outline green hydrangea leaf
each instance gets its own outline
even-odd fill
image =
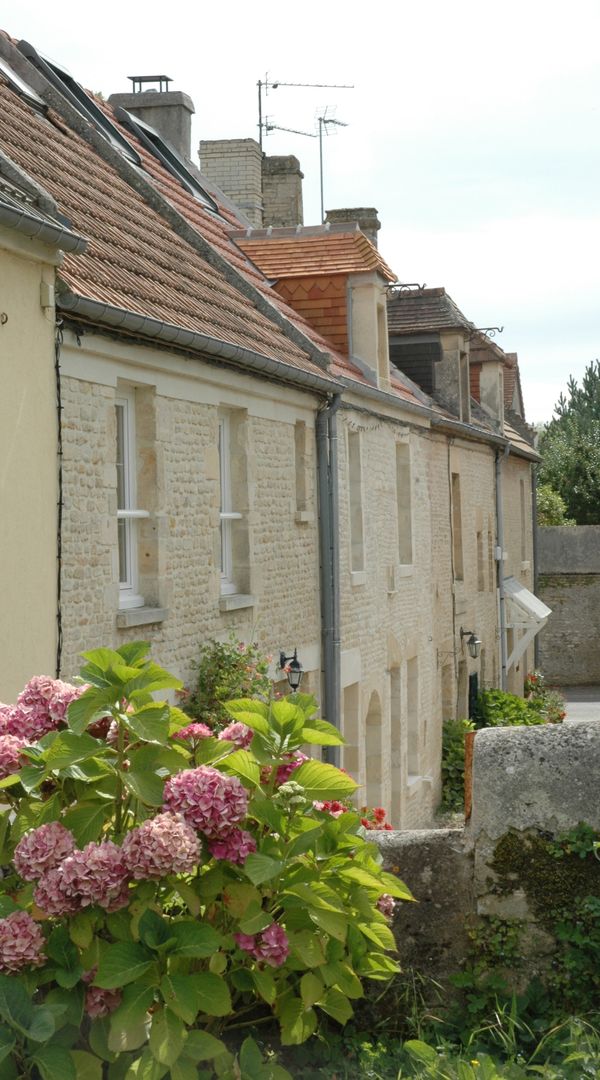
[[[171,1065],[176,1061],[182,1050],[187,1037],[187,1033],[183,1021],[170,1009],[165,1007],[159,1009],[153,1014],[149,1040],[149,1047],[155,1059],[162,1064]]]
[[[102,1080],[102,1061],[94,1055],[85,1051],[77,1050],[70,1050],[70,1054],[75,1067],[77,1080]]]
[[[294,770],[293,779],[305,789],[307,797],[313,800],[323,800],[340,799],[352,794],[358,786],[352,778],[338,769],[334,766],[313,760],[301,764],[298,768]]]
[[[345,1025],[352,1016],[353,1012],[352,1006],[349,1000],[341,991],[332,986],[316,1004],[322,1010],[339,1022],[340,1024]]]
[[[187,976],[193,984],[194,989],[198,995],[199,1007],[200,1011],[210,1016],[225,1016],[230,1014],[232,1010],[231,998],[229,988],[224,978],[212,972],[202,972]]]
[[[150,969],[153,963],[153,957],[144,946],[135,943],[117,942],[102,947],[98,969],[94,982],[96,986],[107,989],[119,988],[133,982]]]
[[[185,1047],[185,1056],[196,1062],[208,1060],[213,1060],[227,1052],[227,1049],[224,1043],[208,1032],[201,1030],[194,1030],[189,1032],[188,1038]]]
[[[33,1055],[32,1060],[44,1080],[77,1080],[76,1067],[70,1052],[66,1048],[56,1045],[50,1045],[41,1048]]]

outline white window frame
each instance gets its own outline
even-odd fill
[[[121,389],[115,399],[116,414],[117,418],[116,463],[118,469],[121,464],[118,460],[119,454],[119,415],[118,410],[122,410],[123,491],[119,493],[119,485],[117,481],[117,503],[121,502],[117,510],[118,527],[122,528],[124,536],[125,570],[124,580],[121,580],[122,572],[120,545],[118,551],[119,579],[120,590],[119,597],[119,609],[137,608],[144,605],[144,598],[139,592],[137,547],[138,543],[137,520],[149,517],[148,511],[136,509],[136,456],[135,417],[135,392],[133,388],[129,390]]]
[[[218,441],[220,474],[220,538],[221,560],[221,595],[233,595],[239,591],[234,575],[233,544],[233,522],[242,519],[242,514],[233,510],[232,500],[231,467],[231,431],[230,418],[222,415],[219,419],[219,437]]]

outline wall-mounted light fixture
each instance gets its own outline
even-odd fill
[[[294,692],[298,690],[304,673],[304,670],[297,656],[297,649],[295,649],[293,655],[287,657],[282,650],[280,654],[279,669],[285,671],[290,688]]]
[[[461,643],[462,644],[464,638],[467,637],[467,648],[470,655],[473,659],[477,659],[479,657],[482,643],[480,639],[476,637],[475,633],[469,630],[465,630],[461,627],[460,629]]]

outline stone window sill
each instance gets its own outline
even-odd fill
[[[309,523],[313,523],[315,519],[314,511],[303,510],[299,510],[295,512],[295,517],[294,519],[297,524]]]
[[[365,571],[352,571],[351,574],[351,581],[352,587],[362,586],[366,585],[367,576]]]
[[[251,607],[255,606],[255,599],[253,595],[239,594],[231,594],[220,596],[219,607],[221,612],[227,612]]]
[[[398,577],[409,577],[413,575],[414,568],[413,564],[399,564],[396,568],[396,573]]]
[[[124,628],[161,623],[168,617],[168,610],[163,608],[142,606],[138,608],[123,609],[117,613],[116,620],[116,624],[118,628]]]

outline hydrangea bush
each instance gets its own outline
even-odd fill
[[[229,724],[218,735],[155,696],[180,687],[179,681],[149,660],[147,643],[134,643],[85,653],[80,687],[45,678],[32,679],[14,705],[0,707],[1,798],[6,807],[0,819],[0,1080],[28,1077],[44,1080],[210,1080],[281,1080],[289,1075],[278,1065],[264,1062],[256,1045],[247,1037],[235,1059],[226,1046],[227,1034],[272,1018],[279,1026],[282,1044],[297,1045],[315,1033],[321,1014],[346,1024],[366,979],[388,980],[398,969],[390,923],[395,899],[412,899],[399,879],[385,872],[359,813],[347,806],[356,784],[341,769],[304,756],[300,746],[334,746],[342,741],[335,727],[317,717],[315,699],[299,693],[275,702],[249,698],[226,703]]]

